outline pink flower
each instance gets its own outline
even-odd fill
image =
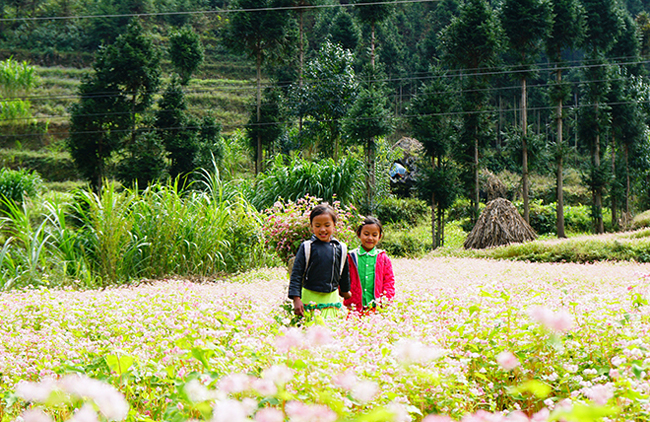
[[[515,355],[508,351],[504,351],[498,354],[496,358],[497,362],[504,370],[509,371],[519,366],[520,362]]]
[[[40,409],[34,408],[35,409],[30,409],[23,412],[22,417],[23,422],[52,422],[52,418]]]
[[[436,415],[430,414],[423,419],[422,422],[455,422],[450,417],[441,415]]]
[[[301,330],[297,328],[290,328],[285,331],[284,336],[280,336],[276,338],[275,344],[278,351],[283,352],[288,352],[292,348],[297,348],[301,346],[304,340],[304,336]]]
[[[224,399],[226,400],[217,401],[213,408],[213,413],[212,422],[244,422],[248,421],[248,410],[244,404],[238,401],[231,399]]]
[[[266,408],[259,410],[256,414],[254,418],[255,422],[284,422],[284,416],[283,412],[277,409],[273,408]]]
[[[337,414],[326,406],[320,405],[309,405],[296,401],[290,401],[285,407],[286,412],[290,422],[335,422],[337,419]]]
[[[307,343],[311,346],[318,346],[326,344],[332,341],[332,334],[330,329],[324,326],[318,325],[314,325],[308,328],[306,335],[307,337]]]
[[[22,399],[26,401],[41,403],[47,400],[52,392],[56,387],[55,379],[47,378],[39,382],[33,382],[21,381],[16,385],[15,394]]]
[[[98,407],[100,412],[110,421],[121,421],[127,417],[129,406],[123,395],[119,392],[111,385],[88,377],[84,375],[68,375],[61,379],[58,384],[64,392],[93,400]]]
[[[237,373],[233,373],[235,374],[230,374],[221,379],[217,384],[217,388],[221,391],[228,394],[234,394],[242,392],[250,388],[250,379],[248,375]]]
[[[273,396],[277,393],[278,389],[273,381],[265,379],[254,379],[251,384],[252,389],[258,392],[262,396],[266,397]]]
[[[568,312],[564,311],[555,312],[547,308],[540,306],[534,306],[529,310],[529,314],[532,319],[548,329],[558,332],[565,332],[571,329],[574,323],[573,318]]]
[[[278,386],[282,386],[288,382],[293,378],[294,372],[285,365],[274,365],[269,368],[265,369],[262,374],[264,380],[265,379],[271,381]]]
[[[98,422],[98,416],[96,412],[90,404],[84,404],[81,408],[77,410],[74,414],[67,422]]]
[[[364,403],[368,403],[374,398],[377,393],[379,389],[376,383],[369,381],[361,381],[356,383],[352,389],[351,392],[352,397],[359,402]]]
[[[601,406],[606,404],[614,395],[613,387],[611,383],[605,384],[599,384],[592,387],[582,389],[583,394],[591,400],[596,404]]]
[[[357,376],[351,371],[349,370],[345,372],[332,377],[332,382],[334,385],[349,391],[355,386],[358,381]]]

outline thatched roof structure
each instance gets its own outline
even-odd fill
[[[480,249],[534,240],[537,236],[533,229],[522,217],[511,202],[503,198],[498,198],[489,202],[481,214],[476,224],[463,244],[466,249]]]

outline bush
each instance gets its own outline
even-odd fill
[[[383,223],[388,223],[414,226],[430,212],[430,209],[424,201],[414,198],[406,198],[388,197],[378,203],[376,210],[376,217]]]
[[[0,171],[0,198],[5,198],[19,205],[23,203],[25,197],[34,197],[39,193],[42,186],[42,182],[40,176],[35,172],[30,172],[23,169],[15,171],[3,168]]]
[[[632,227],[636,229],[640,228],[649,227],[650,227],[650,210],[648,210],[634,217],[632,223]]]
[[[309,223],[309,215],[312,208],[323,201],[319,198],[307,196],[296,201],[277,202],[271,207],[265,210],[266,217],[264,223],[264,230],[267,235],[266,239],[267,247],[275,252],[284,262],[288,262],[295,254],[302,241],[309,239],[311,235]],[[362,220],[361,216],[357,214],[354,207],[343,206],[336,200],[332,205],[337,213],[338,219],[334,236],[338,239],[350,245],[356,244],[356,228]]]
[[[295,159],[287,164],[284,163],[282,156],[278,155],[271,168],[258,176],[257,189],[253,202],[257,209],[264,209],[270,207],[281,198],[285,200],[296,201],[308,195],[323,199],[330,202],[337,200],[347,203],[353,200],[354,193],[361,180],[358,176],[359,170],[363,167],[358,160],[351,158],[342,159],[338,162],[328,159],[317,162]]]
[[[390,225],[385,228],[384,235],[379,245],[380,248],[385,250],[389,256],[400,257],[420,257],[431,249],[432,245],[431,240],[430,227],[423,225],[414,229],[402,230],[396,227]]]

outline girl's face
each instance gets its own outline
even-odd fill
[[[328,242],[330,241],[334,231],[335,225],[331,215],[327,213],[325,213],[314,217],[311,223],[311,229],[313,234],[320,240],[324,242]]]
[[[375,224],[365,224],[361,229],[359,236],[358,236],[361,242],[361,245],[366,252],[371,251],[377,244],[381,238],[381,232],[379,226]]]

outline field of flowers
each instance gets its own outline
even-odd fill
[[[548,264],[452,258],[418,260],[394,259],[397,296],[393,305],[368,316],[344,318],[321,324],[317,318],[298,327],[290,326],[291,316],[283,307],[288,280],[284,268],[248,272],[229,280],[199,284],[180,280],[169,280],[132,287],[80,292],[44,289],[0,294],[0,420],[92,422],[99,420],[155,421],[211,420],[215,422],[388,421],[541,421],[650,420],[650,346],[649,265],[632,263]]]

